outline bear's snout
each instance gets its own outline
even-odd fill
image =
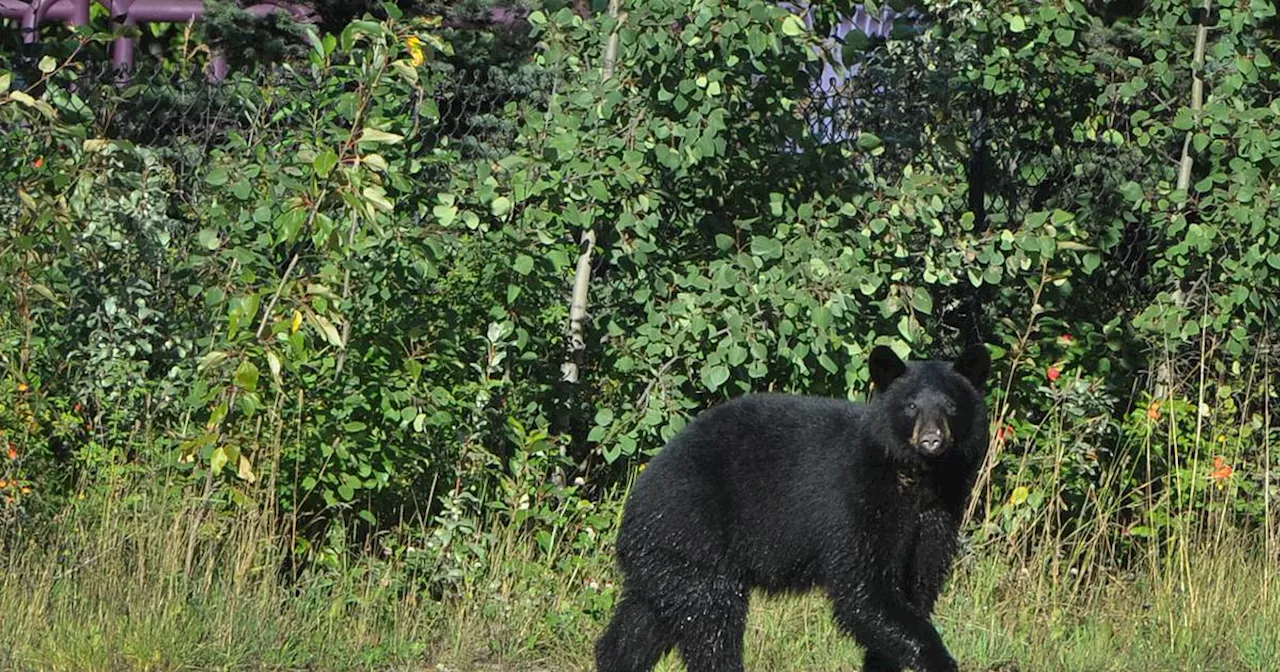
[[[941,432],[937,430],[921,435],[918,444],[918,448],[926,454],[936,454],[942,451],[944,447],[944,440]]]
[[[916,449],[926,456],[935,456],[943,453],[950,447],[950,431],[945,419],[922,417],[916,421],[912,437],[912,443]]]

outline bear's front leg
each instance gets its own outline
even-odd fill
[[[828,572],[828,591],[832,600],[837,623],[868,651],[868,669],[894,670],[906,667],[919,672],[957,672],[958,668],[932,624],[904,599],[900,592],[892,588],[887,575],[875,569],[873,558],[850,559]]]
[[[958,545],[958,525],[954,516],[944,510],[934,510],[921,513],[916,544],[911,555],[911,564],[908,576],[908,589],[911,603],[927,618],[931,613],[949,574]]]

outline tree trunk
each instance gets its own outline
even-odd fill
[[[1198,118],[1203,108],[1204,96],[1204,82],[1202,74],[1207,46],[1208,24],[1212,8],[1212,0],[1204,0],[1202,7],[1203,12],[1200,18],[1193,55],[1193,78],[1191,96],[1191,108]],[[1166,398],[1173,391],[1175,376],[1172,363],[1174,353],[1165,351],[1157,367],[1154,394],[1157,399]],[[1185,137],[1176,182],[1176,189],[1185,192],[1190,189],[1194,162],[1191,152],[1194,129],[1188,131]],[[1187,300],[1179,280],[1174,280],[1171,293],[1174,305],[1179,308],[1185,307]],[[1192,214],[1195,208],[1188,195],[1183,207],[1184,216]]]

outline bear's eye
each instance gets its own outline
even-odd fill
[[[913,413],[918,410],[917,404],[914,402],[909,402],[907,406],[907,410]]]

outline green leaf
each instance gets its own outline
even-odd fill
[[[784,35],[793,37],[804,34],[807,30],[801,18],[793,14],[788,14],[783,20],[781,29]]]
[[[214,168],[205,176],[205,182],[212,186],[221,186],[227,183],[229,178],[228,170],[224,167],[220,166]]]
[[[52,303],[60,307],[65,307],[64,303],[60,301],[50,288],[43,284],[36,282],[30,284],[31,288],[47,300]]]
[[[897,324],[898,332],[906,342],[911,343],[915,341],[915,338],[912,329],[911,321],[908,315],[904,314],[899,319]]]
[[[491,202],[491,211],[493,215],[500,218],[505,216],[510,212],[512,204],[510,199],[505,196],[498,196]]]
[[[207,250],[212,251],[220,248],[221,242],[216,232],[210,229],[202,229],[197,234],[197,240],[200,245]]]
[[[532,271],[534,264],[534,259],[527,255],[517,255],[514,264],[514,269],[519,275],[526,276]]]
[[[715,391],[729,379],[730,373],[729,368],[722,364],[708,366],[703,368],[701,378],[704,385],[709,391]]]
[[[447,227],[457,218],[458,212],[458,208],[451,203],[447,204],[441,204],[434,206],[432,211],[442,227]]]
[[[243,454],[238,457],[237,476],[241,479],[251,484],[256,481],[256,475],[253,471],[251,462]]]
[[[361,131],[360,142],[365,143],[388,144],[393,144],[401,142],[404,138],[404,136],[379,130],[379,129],[366,127]]]
[[[811,316],[811,322],[820,329],[826,329],[830,327],[832,323],[833,315],[830,309],[825,306],[818,306],[813,312]]]
[[[417,69],[408,61],[402,59],[394,61],[390,63],[391,67],[406,81],[411,84],[416,84],[419,80],[419,74]]]
[[[226,450],[223,446],[217,446],[212,451],[210,459],[210,469],[215,474],[219,474],[228,462],[228,456]]]
[[[267,350],[266,355],[271,375],[278,386],[283,386],[281,374],[282,365],[279,357],[273,350]]]
[[[1090,252],[1083,255],[1082,262],[1083,270],[1087,273],[1091,273],[1101,265],[1101,258],[1099,254],[1095,252]]]
[[[1026,501],[1030,493],[1028,488],[1024,486],[1018,486],[1013,490],[1009,501],[1012,506],[1016,506],[1020,505]]]
[[[259,370],[250,360],[246,359],[241,361],[234,375],[234,380],[237,385],[246,390],[251,392],[256,390],[260,374]]]
[[[371,185],[363,188],[361,193],[367,201],[379,209],[385,212],[390,212],[394,211],[394,206],[386,197],[383,187],[376,185]]]
[[[35,109],[50,120],[57,119],[57,114],[53,107],[45,100],[35,98],[23,91],[13,90],[8,95],[10,99]],[[85,151],[100,151],[112,145],[110,141],[90,138],[84,141]]]
[[[42,73],[47,74],[52,73],[57,67],[57,60],[49,55],[44,55],[39,61],[36,68]]]
[[[206,425],[211,430],[219,425],[226,416],[229,410],[226,402],[224,401],[214,408]]]
[[[930,294],[928,290],[924,288],[916,288],[912,295],[912,306],[916,311],[927,314],[931,314],[933,310],[933,302]]]
[[[280,242],[291,242],[296,239],[307,219],[309,212],[305,209],[300,207],[288,210],[275,219],[274,225],[279,234]]]
[[[324,316],[317,313],[311,313],[309,316],[314,325],[317,327],[328,343],[336,347],[342,347],[341,337],[338,331],[331,321]]]
[[[880,137],[872,133],[866,131],[859,133],[857,143],[859,148],[866,150],[873,149],[879,147],[883,144]]]
[[[753,236],[751,243],[751,253],[755,256],[765,259],[775,259],[781,257],[783,252],[782,243],[775,239],[762,236]]]
[[[229,356],[228,353],[221,351],[212,351],[203,356],[197,364],[197,371],[202,372],[214,367],[226,360]]]
[[[1130,181],[1123,184],[1119,189],[1121,194],[1132,203],[1137,203],[1141,201],[1145,198],[1145,194],[1141,185],[1134,181]]]
[[[324,151],[317,155],[313,162],[313,166],[317,174],[322,178],[328,177],[333,168],[337,165],[339,158],[335,151],[326,148]]]
[[[1027,26],[1025,20],[1020,15],[1012,14],[1005,14],[1004,17],[1008,23],[1010,31],[1014,33],[1020,33],[1026,30]]]

